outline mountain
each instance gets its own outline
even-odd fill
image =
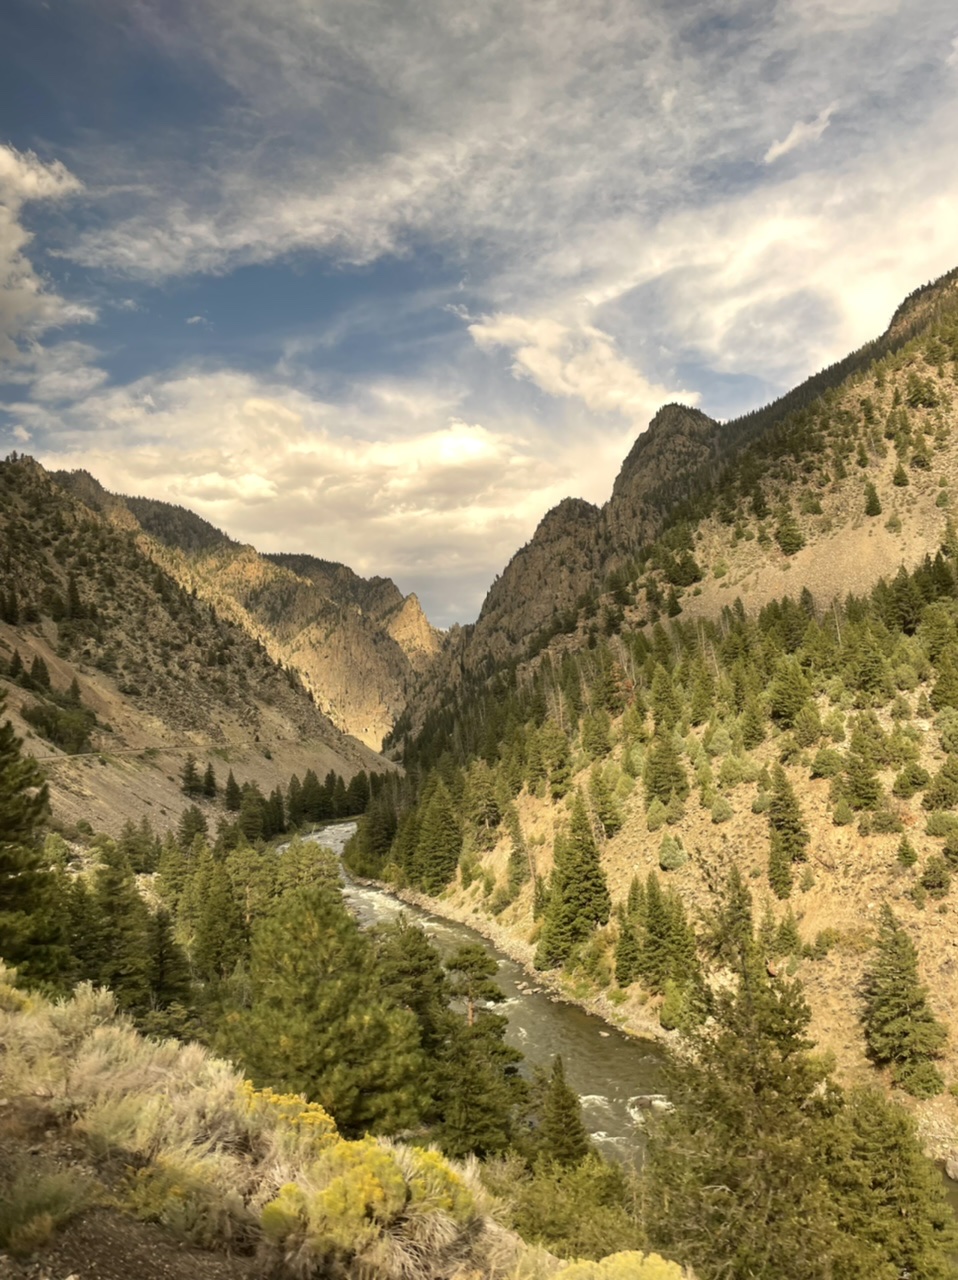
[[[790,561],[789,590],[806,585],[830,596],[854,586],[862,588],[900,561],[912,566],[934,542],[934,532],[942,523],[935,475],[930,484],[913,486],[906,501],[897,501],[888,446],[887,416],[915,399],[914,381],[941,373],[945,386],[937,413],[951,409],[950,349],[937,340],[928,353],[922,338],[953,318],[958,302],[958,269],[911,294],[898,308],[884,333],[763,408],[722,424],[699,410],[676,404],[663,406],[633,445],[602,508],[569,497],[545,515],[529,543],[516,552],[488,592],[475,625],[465,628],[426,682],[400,729],[421,724],[444,687],[455,687],[460,673],[487,677],[500,662],[520,660],[558,634],[588,633],[600,599],[643,617],[640,565],[648,563],[648,549],[668,530],[682,542],[682,527],[693,525],[716,563],[731,554],[738,570],[725,575],[723,590],[752,574],[752,586],[765,599],[785,589],[780,560],[759,537],[752,498],[760,492],[759,511],[788,499],[810,550]],[[864,479],[871,479],[893,504],[902,523],[901,531],[861,530],[859,492]],[[813,425],[825,416],[836,438],[830,448],[846,459],[845,443],[861,431],[866,437],[867,461],[836,472],[817,451],[827,440]],[[825,490],[824,519],[815,519],[815,493]],[[695,611],[704,612],[716,605],[712,594]],[[726,538],[729,530],[741,529],[741,536]],[[675,580],[677,590],[694,585]]]
[[[912,1099],[926,1145],[943,1158],[958,1150],[958,1041],[920,1061],[882,1057],[862,1034],[863,999],[889,905],[939,1020],[958,1007],[952,880],[958,861],[958,271],[907,298],[882,336],[762,410],[724,425],[682,405],[665,406],[633,446],[602,509],[569,498],[549,513],[491,588],[476,625],[456,631],[396,728],[408,773],[419,778],[419,804],[401,814],[392,847],[378,852],[361,837],[351,854],[354,867],[419,892],[442,884],[439,909],[489,931],[515,955],[550,972],[555,987],[639,1033],[681,1026],[697,982],[720,986],[728,977],[730,923],[749,897],[754,928],[772,973],[799,976],[811,1005],[814,1040],[834,1053],[844,1080],[877,1079]],[[438,814],[451,832],[446,848],[434,839]]]
[[[364,579],[345,566],[307,555],[259,554],[253,547],[240,544],[185,508],[156,500],[110,494],[85,472],[56,473],[56,481],[123,528],[133,529],[143,550],[189,593],[210,604],[262,644],[275,661],[295,670],[322,710],[338,728],[377,750],[403,710],[415,678],[424,673],[440,650],[440,635],[428,622],[414,593],[404,597],[389,578]]]
[[[359,741],[342,733],[316,706],[307,688],[233,619],[179,583],[130,510],[82,472],[65,488],[32,459],[13,455],[0,465],[0,533],[4,550],[0,563],[0,672],[15,726],[48,767],[55,816],[63,822],[85,821],[109,831],[150,811],[161,826],[163,815],[177,816],[184,805],[178,775],[188,754],[215,762],[222,782],[231,767],[239,783],[251,780],[268,789],[311,767],[322,777],[331,770],[349,780],[357,771],[387,768],[381,758]],[[172,509],[179,537],[212,554],[215,547],[232,544],[189,513]],[[10,667],[24,671],[20,681]]]

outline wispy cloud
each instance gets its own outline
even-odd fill
[[[821,111],[814,120],[807,122],[797,121],[783,140],[774,142],[768,149],[763,158],[765,164],[769,165],[795,149],[817,141],[821,138],[828,126],[831,118],[837,108],[838,103],[832,103]]]
[[[48,286],[35,269],[26,253],[32,237],[23,224],[22,213],[24,206],[31,202],[62,200],[80,191],[81,183],[61,162],[45,163],[31,152],[22,152],[0,143],[0,361],[18,362],[22,356],[22,341],[56,326],[93,319],[92,309],[81,304],[71,303]]]

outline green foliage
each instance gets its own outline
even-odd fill
[[[231,1045],[254,1079],[299,1091],[324,1106],[346,1133],[394,1131],[416,1120],[417,1104],[413,1083],[422,1066],[414,1014],[397,1006],[382,992],[371,949],[334,890],[324,885],[285,894],[276,912],[254,930],[249,978],[249,1003],[230,1014],[227,1033]]]
[[[891,1066],[894,1079],[902,1088],[919,1096],[931,1096],[944,1086],[932,1062],[940,1053],[947,1037],[947,1031],[934,1017],[927,1004],[925,988],[918,982],[917,955],[914,945],[886,903],[882,911],[876,958],[866,977],[863,1025],[869,1053],[875,1064]]]
[[[568,832],[557,837],[554,852],[555,861],[549,901],[535,958],[535,966],[540,969],[555,968],[568,958],[574,946],[585,939],[596,926],[607,922],[612,906],[604,874],[602,870],[581,791],[577,791],[574,799]]]
[[[577,1165],[589,1154],[592,1148],[582,1118],[580,1098],[566,1083],[561,1055],[557,1055],[553,1060],[551,1071],[548,1077],[541,1077],[537,1091],[539,1095],[536,1107],[538,1122],[534,1132],[534,1145],[536,1154],[567,1168]]]
[[[667,872],[679,869],[689,861],[689,857],[683,845],[680,837],[667,834],[662,839],[659,850],[659,865],[662,870]]]
[[[490,1162],[482,1170],[483,1183],[508,1206],[507,1224],[528,1242],[541,1245],[560,1257],[597,1260],[617,1251],[636,1249],[646,1242],[638,1211],[638,1198],[633,1176],[621,1167],[602,1160],[593,1153],[571,1168],[540,1158],[531,1169],[517,1156]]]
[[[951,884],[951,874],[944,858],[939,855],[933,855],[928,858],[919,881],[931,898],[938,899],[944,898],[948,894]]]
[[[876,488],[872,482],[868,481],[865,486],[865,515],[869,517],[878,517],[882,512],[882,508]]]

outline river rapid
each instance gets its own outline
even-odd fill
[[[507,998],[497,1009],[508,1017],[507,1042],[523,1052],[528,1072],[538,1065],[548,1070],[556,1053],[562,1055],[566,1081],[581,1096],[584,1122],[600,1150],[623,1159],[633,1159],[641,1150],[643,1110],[637,1105],[639,1096],[662,1093],[666,1053],[656,1042],[633,1039],[576,1006],[551,998],[518,963],[501,953],[488,939],[463,924],[452,922],[404,902],[381,889],[355,883],[343,872],[345,901],[363,926],[387,922],[402,914],[423,927],[442,955],[449,955],[465,942],[477,942],[498,961],[497,981]],[[328,826],[315,832],[312,838],[339,855],[356,828],[355,822]]]

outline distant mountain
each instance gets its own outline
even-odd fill
[[[270,656],[265,646],[211,602],[193,594],[167,569],[158,541],[146,534],[126,503],[109,495],[87,473],[73,473],[65,487],[31,458],[12,456],[0,464],[0,686],[8,694],[8,711],[31,752],[47,759],[55,814],[65,821],[84,819],[100,829],[113,830],[128,816],[138,821],[148,809],[161,827],[163,813],[177,817],[184,803],[178,777],[187,753],[214,762],[222,784],[230,767],[239,781],[255,781],[268,788],[312,767],[322,778],[330,769],[348,779],[360,769],[381,770],[386,764],[361,742],[342,733],[318,707],[301,679]],[[236,545],[187,512],[172,507],[169,523],[182,539],[228,548]],[[33,689],[9,677],[17,663],[28,673],[39,663]],[[38,725],[24,718],[38,702],[50,723]],[[85,754],[68,753],[80,741]]]
[[[279,554],[261,555],[252,547],[238,543],[188,509],[161,501],[110,494],[85,472],[56,473],[56,481],[123,527],[136,530],[140,546],[188,592],[209,603],[262,644],[274,660],[296,671],[320,708],[340,728],[376,750],[403,711],[414,680],[426,670],[440,650],[441,636],[428,622],[414,593],[404,597],[390,578],[363,579],[346,566],[307,555]]]

